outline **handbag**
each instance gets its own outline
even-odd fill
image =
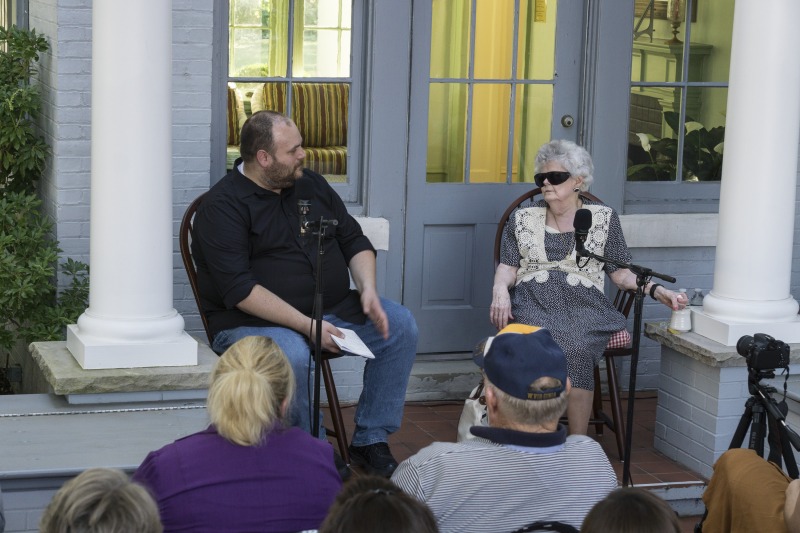
[[[484,394],[484,383],[482,378],[480,382],[472,391],[466,400],[459,420],[458,427],[457,442],[475,438],[470,432],[470,427],[479,425],[488,426],[488,420]]]

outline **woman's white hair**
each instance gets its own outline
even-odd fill
[[[588,190],[594,179],[593,172],[594,168],[591,156],[586,149],[569,140],[554,140],[543,145],[538,151],[535,160],[535,172],[539,173],[544,166],[550,162],[557,162],[567,171],[574,176],[583,176],[583,181],[580,187],[583,191]]]

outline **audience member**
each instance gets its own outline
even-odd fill
[[[149,454],[133,476],[149,488],[157,500],[165,531],[191,531],[195,532],[294,531],[317,529],[341,487],[341,480],[334,465],[333,450],[329,443],[314,438],[299,428],[287,426],[284,421],[294,391],[295,381],[290,364],[278,345],[269,337],[251,336],[237,341],[221,356],[212,372],[207,404],[211,425],[204,431],[190,435]]]
[[[616,476],[599,443],[584,435],[567,435],[566,428],[559,424],[559,419],[565,412],[571,385],[567,376],[567,363],[564,353],[546,329],[516,324],[508,326],[476,348],[474,360],[483,370],[489,426],[473,426],[470,431],[478,438],[456,443],[434,443],[400,464],[391,479],[401,488],[431,507],[441,532],[486,532],[511,531],[536,521],[558,521],[579,528],[589,510],[617,486]]]
[[[628,487],[615,490],[594,506],[586,517],[581,528],[581,533],[681,533],[680,524],[676,514],[665,500],[645,489]]]
[[[800,533],[800,525],[796,505],[800,487],[789,478],[777,465],[762,458],[752,450],[735,448],[724,452],[714,465],[713,474],[703,495],[703,500],[707,509],[707,513],[702,522],[702,533],[741,533],[759,531],[774,533]]]
[[[318,533],[371,533],[379,531],[383,533],[438,533],[436,521],[429,508],[423,503],[405,493],[389,480],[380,476],[369,475],[357,477],[346,483],[337,497]]]
[[[162,529],[156,504],[146,489],[138,484],[129,480],[128,476],[120,470],[105,468],[92,468],[85,471],[63,485],[46,508],[40,522],[40,533],[127,533],[131,532],[144,533],[161,533]]]

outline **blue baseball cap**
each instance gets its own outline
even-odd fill
[[[516,398],[527,400],[544,400],[556,398],[566,389],[567,377],[567,362],[563,351],[547,329],[519,324],[512,324],[503,329],[495,336],[489,337],[477,345],[472,359],[484,372],[489,381],[502,391]],[[557,386],[544,390],[533,389],[532,384],[544,376],[558,380]]]

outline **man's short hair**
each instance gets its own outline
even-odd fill
[[[240,137],[240,152],[244,162],[249,162],[255,159],[256,155],[259,150],[264,150],[272,156],[275,148],[273,130],[275,124],[282,123],[284,124],[291,123],[291,120],[281,113],[269,110],[263,110],[255,113],[248,118],[243,125]]]

